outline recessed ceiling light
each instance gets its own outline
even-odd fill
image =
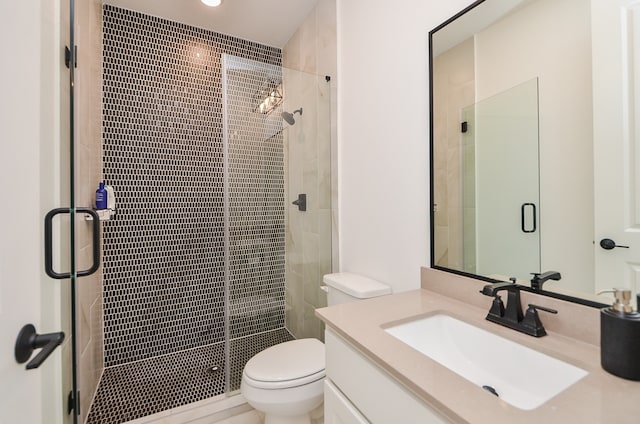
[[[201,0],[203,4],[204,4],[211,7],[216,7],[222,4],[222,0]]]

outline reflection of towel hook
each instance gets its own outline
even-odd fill
[[[292,204],[298,206],[298,210],[301,211],[306,211],[306,194],[299,194],[298,197],[298,199],[292,202]]]

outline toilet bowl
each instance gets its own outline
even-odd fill
[[[310,411],[321,405],[323,401],[323,383],[325,375],[325,359],[324,344],[316,339],[299,339],[275,345],[257,354],[247,362],[242,375],[241,392],[251,406],[257,410],[265,413],[265,424],[310,424]]]
[[[325,373],[325,357],[324,344],[316,339],[298,339],[273,346],[257,354],[246,363],[242,377],[241,392],[251,406],[265,414],[265,424],[310,424],[310,412],[322,405]],[[384,295],[392,293],[390,287],[374,280],[352,273],[325,274],[323,281],[327,286],[323,288],[327,293],[327,302],[329,306]]]

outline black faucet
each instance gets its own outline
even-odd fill
[[[531,288],[537,291],[542,291],[543,283],[548,280],[555,280],[557,281],[561,279],[561,274],[556,271],[548,271],[543,273],[532,273],[533,277],[531,280]]]
[[[535,337],[541,337],[547,334],[539,318],[537,311],[540,310],[555,314],[556,310],[551,309],[531,304],[529,304],[526,314],[523,314],[520,297],[520,290],[524,287],[515,283],[515,278],[510,282],[502,282],[486,285],[481,292],[484,295],[494,297],[491,308],[486,317],[487,320],[513,329]],[[499,294],[501,290],[506,290],[508,294],[506,309]]]

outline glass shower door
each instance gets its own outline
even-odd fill
[[[223,119],[225,170],[225,308],[225,384],[227,393],[239,390],[243,366],[253,355],[266,347],[292,338],[284,329],[285,230],[284,163],[282,105],[282,67],[236,56],[225,54],[223,58]]]
[[[332,217],[332,194],[331,95],[331,77],[283,68],[285,91],[284,109],[289,112],[304,111],[300,115],[295,114],[293,124],[285,120],[284,140],[285,144],[286,266],[286,329],[296,338],[315,338],[324,341],[324,326],[315,315],[315,309],[326,306],[326,294],[322,290],[324,275],[332,272],[332,246],[333,240]],[[304,195],[305,209],[296,203]]]
[[[325,304],[321,289],[322,275],[331,271],[330,89],[329,78],[305,73],[230,55],[223,55],[223,105],[225,165],[226,326],[225,365],[227,394],[239,391],[244,366],[252,356],[269,347],[299,337],[314,337],[322,339],[322,328],[312,310]]]

